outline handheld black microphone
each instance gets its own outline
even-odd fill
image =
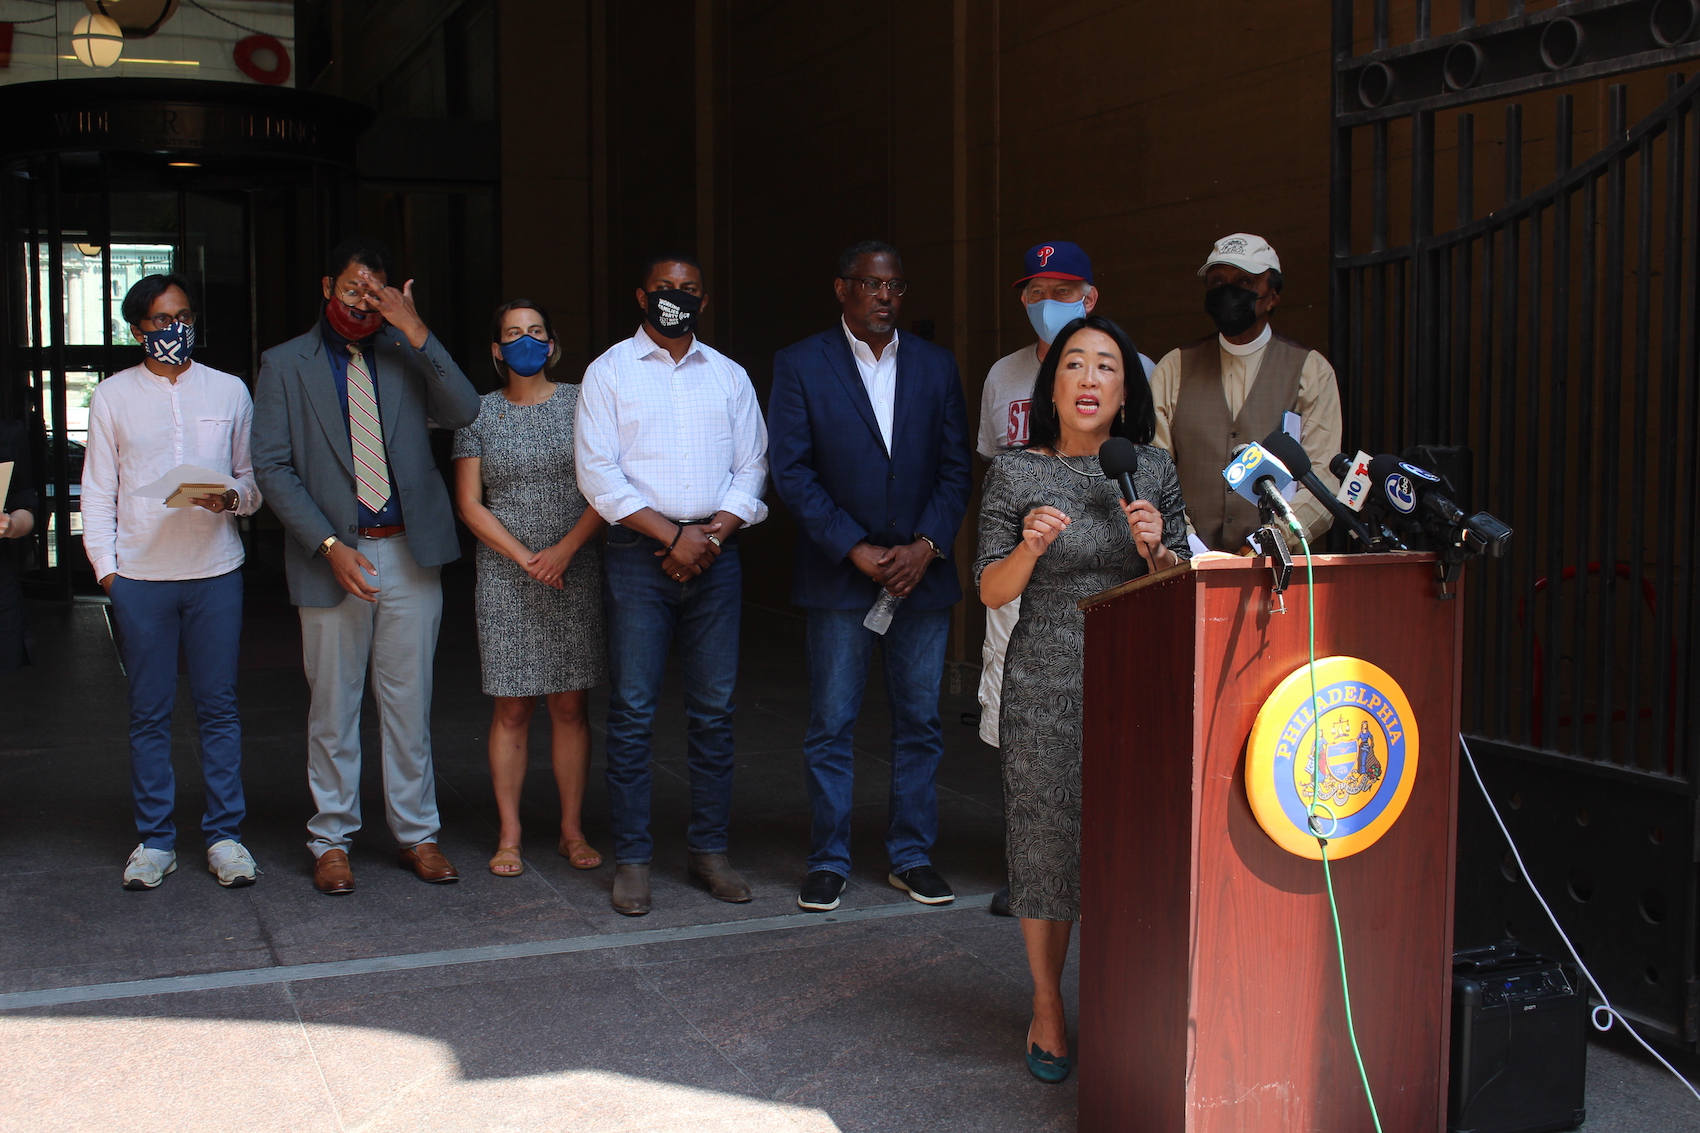
[[[1099,453],[1100,464],[1104,475],[1118,484],[1122,498],[1130,503],[1138,498],[1132,478],[1137,471],[1139,460],[1137,446],[1128,438],[1111,436],[1101,445]]]
[[[1374,546],[1374,538],[1353,512],[1334,497],[1315,473],[1308,454],[1299,442],[1284,432],[1277,430],[1264,439],[1262,446],[1283,463],[1288,469],[1334,517],[1337,522],[1344,524],[1366,549]]]

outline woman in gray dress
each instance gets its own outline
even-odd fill
[[[504,387],[484,396],[477,421],[456,433],[454,449],[457,513],[478,538],[475,601],[484,692],[496,698],[487,751],[500,820],[498,848],[488,867],[496,876],[513,877],[523,873],[519,801],[528,761],[529,728],[537,697],[545,698],[552,724],[552,762],[562,810],[558,850],[576,869],[597,869],[602,857],[584,840],[581,819],[590,752],[586,691],[604,678],[605,656],[599,535],[604,523],[578,490],[573,455],[577,386],[552,382],[544,372],[560,355],[547,312],[530,300],[513,300],[497,308],[493,321],[492,360]]]
[[[999,730],[1004,780],[1011,912],[1020,919],[1034,985],[1033,1016],[1026,1043],[1028,1069],[1042,1081],[1061,1082],[1070,1068],[1060,983],[1072,926],[1079,913],[1082,708],[1084,620],[1075,603],[1081,598],[1189,557],[1178,477],[1169,453],[1150,446],[1155,422],[1152,395],[1141,375],[1134,346],[1116,324],[1094,314],[1066,325],[1047,354],[1034,385],[1028,447],[994,457],[983,487],[976,572],[982,601],[992,609],[1021,598],[1021,614],[1007,646]],[[1101,443],[1116,435],[1140,445],[1135,501],[1122,501],[1117,485],[1104,477],[1097,457]]]

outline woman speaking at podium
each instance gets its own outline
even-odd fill
[[[1032,395],[1029,446],[995,457],[984,484],[975,568],[981,599],[994,610],[1020,596],[1021,614],[1008,646],[999,727],[1004,783],[1011,912],[1020,919],[1034,984],[1033,1015],[1025,1046],[1028,1069],[1043,1082],[1062,1082],[1071,1070],[1060,983],[1073,923],[1079,914],[1084,620],[1077,600],[1189,557],[1183,504],[1176,469],[1168,453],[1152,446],[1155,418],[1150,387],[1138,377],[1136,349],[1119,326],[1092,314],[1064,326],[1040,368]],[[1139,462],[1132,478],[1136,499],[1127,502],[1099,465],[1100,446],[1114,436],[1134,442]],[[1134,380],[1125,380],[1132,359]]]

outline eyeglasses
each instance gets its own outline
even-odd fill
[[[163,314],[145,317],[142,321],[142,325],[149,326],[156,330],[163,330],[178,322],[191,327],[195,325],[196,315],[193,311],[186,311],[177,315]]]
[[[862,277],[842,276],[838,278],[858,283],[862,292],[868,295],[876,295],[883,289],[888,290],[894,296],[901,296],[907,291],[907,280],[899,279],[884,280],[871,277]]]

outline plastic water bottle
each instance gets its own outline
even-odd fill
[[[871,607],[863,622],[864,627],[880,635],[886,634],[889,629],[896,611],[905,598],[883,589],[880,596]]]

